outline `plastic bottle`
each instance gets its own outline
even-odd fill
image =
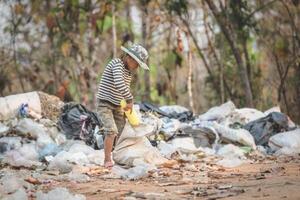
[[[131,113],[131,111],[124,111],[127,118],[129,122],[132,126],[138,126],[140,123],[139,119],[137,115],[137,114],[133,108]],[[126,108],[127,104],[125,100],[123,100],[125,99],[121,100],[120,104],[122,109]]]

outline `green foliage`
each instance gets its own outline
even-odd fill
[[[176,62],[176,57],[177,55],[172,51],[171,51],[167,53],[165,59],[164,57],[162,64],[163,62],[163,65],[166,69],[171,70],[175,68]]]
[[[171,14],[175,14],[179,16],[186,15],[188,15],[188,1],[186,0],[166,0],[165,2],[165,6],[169,13]]]

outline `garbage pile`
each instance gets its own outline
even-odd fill
[[[162,166],[172,166],[178,161],[191,162],[204,157],[215,157],[217,165],[225,167],[234,167],[250,161],[249,154],[256,151],[262,155],[292,155],[300,153],[300,128],[291,121],[288,116],[280,112],[279,108],[273,108],[265,112],[250,108],[238,108],[230,101],[229,101],[219,106],[213,107],[201,115],[195,115],[185,107],[174,105],[158,107],[149,103],[135,104],[134,108],[137,112],[142,123],[138,127],[133,127],[127,122],[114,148],[113,157],[116,164],[107,176],[110,177],[134,180],[147,176],[149,172],[153,172]],[[103,164],[104,157],[103,144],[102,123],[96,113],[88,110],[81,104],[71,103],[65,104],[55,97],[39,92],[32,92],[0,98],[0,159],[2,168],[6,166],[20,169],[25,168],[36,172],[47,171],[56,171],[59,178],[77,182],[84,182],[89,181],[89,176],[83,173],[82,169],[96,169]],[[0,181],[0,198],[12,198],[12,194],[20,199],[27,199],[26,192],[33,187],[31,181],[23,182],[26,177],[19,174],[18,178],[8,170],[1,172]],[[32,195],[38,199],[53,199],[58,193],[65,195],[65,199],[86,199],[81,195],[71,194],[64,188],[57,188],[47,193],[39,191]],[[16,187],[6,187],[11,184]]]

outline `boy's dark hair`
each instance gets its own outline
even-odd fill
[[[128,54],[124,52],[123,52],[120,57],[120,58],[123,62],[126,57],[127,55],[128,57]]]

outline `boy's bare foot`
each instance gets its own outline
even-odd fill
[[[104,167],[110,169],[113,167],[114,163],[111,161],[105,161],[104,163]]]

